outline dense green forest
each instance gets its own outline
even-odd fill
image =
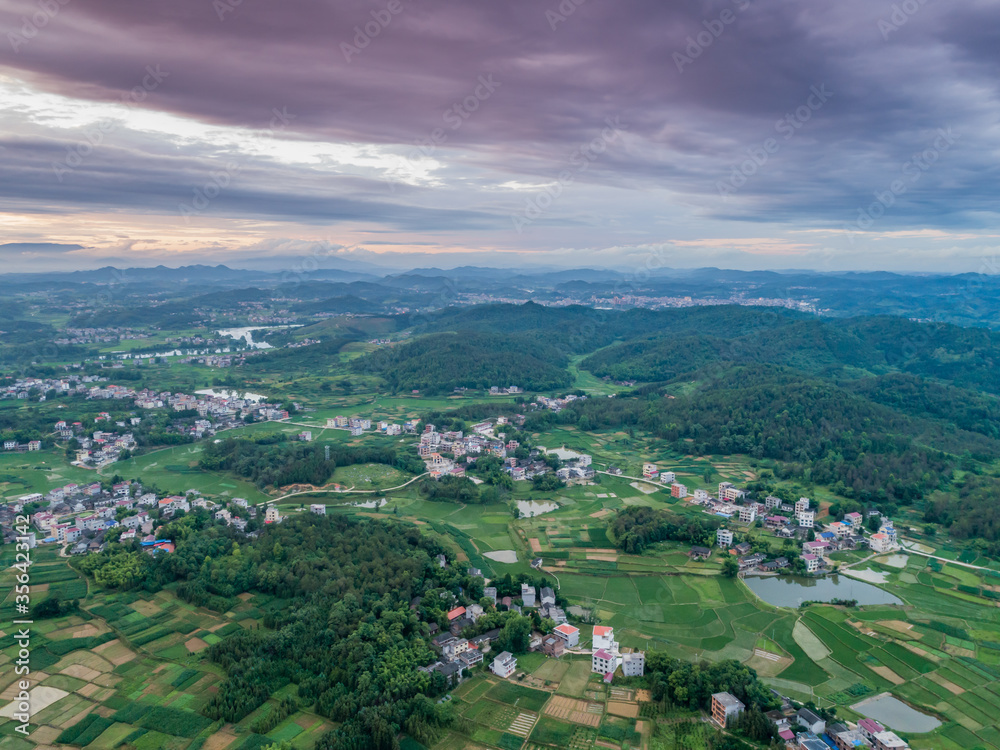
[[[280,687],[291,682],[297,684],[297,701],[342,725],[320,738],[318,750],[386,750],[400,747],[396,736],[403,731],[419,741],[429,742],[436,729],[450,722],[450,708],[434,700],[446,690],[444,677],[417,672],[417,667],[434,661],[427,628],[409,606],[410,600],[431,592],[449,592],[457,596],[473,584],[462,567],[439,568],[435,557],[445,550],[413,528],[389,522],[354,521],[342,516],[321,517],[306,515],[266,528],[257,539],[236,542],[228,529],[212,525],[179,541],[175,554],[153,557],[117,544],[102,554],[85,557],[80,565],[100,581],[155,589],[174,581],[181,581],[180,595],[197,601],[226,603],[239,593],[254,592],[276,597],[265,616],[266,630],[241,631],[212,646],[207,655],[227,670],[228,678],[204,712],[211,718],[234,722],[248,715]],[[123,579],[116,573],[128,569],[139,572]],[[185,522],[174,522],[173,537]]]
[[[879,374],[895,370],[946,381],[958,386],[1000,393],[1000,380],[995,376],[1000,357],[1000,333],[947,325],[930,325],[894,318],[882,317],[845,320],[770,318],[763,312],[757,312],[762,325],[749,331],[718,325],[714,330],[700,331],[670,327],[653,337],[636,338],[604,349],[585,359],[581,366],[597,375],[648,382],[666,381],[717,363],[762,363],[784,365],[813,375],[865,371]]]
[[[644,506],[631,506],[619,511],[609,523],[609,529],[617,547],[628,554],[640,554],[649,546],[658,542],[670,540],[694,545],[713,546],[716,530],[720,527],[717,521],[688,518],[680,518],[668,512]]]
[[[671,442],[678,451],[700,454],[742,454],[781,461],[780,474],[831,486],[841,496],[876,503],[909,504],[948,484],[961,461],[956,455],[972,451],[980,458],[1000,457],[1000,443],[980,434],[951,429],[937,422],[909,417],[861,397],[826,380],[806,378],[790,370],[761,365],[734,368],[696,388],[666,398],[657,390],[648,390],[634,398],[592,399],[576,402],[559,416],[559,421],[574,422],[584,429],[633,427],[643,429]]]
[[[381,376],[393,392],[417,390],[427,394],[447,393],[459,387],[481,389],[514,385],[530,390],[548,390],[570,386],[564,354],[540,338],[530,336],[459,332],[431,335],[400,346],[381,349],[353,362],[351,367],[359,372]]]
[[[268,486],[282,487],[292,484],[306,484],[321,485],[328,482],[337,466],[371,463],[385,464],[416,474],[424,473],[424,465],[415,454],[401,451],[394,447],[364,446],[347,446],[334,443],[324,444],[289,442],[286,435],[278,434],[253,440],[229,438],[216,442],[206,442],[200,464],[201,468],[207,470],[228,470],[255,483],[262,488]],[[325,454],[327,447],[330,452],[330,459]]]

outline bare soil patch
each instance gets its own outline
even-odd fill
[[[629,703],[614,701],[607,702],[607,711],[611,714],[628,718],[637,718],[639,711],[638,703]]]
[[[927,677],[950,692],[955,695],[960,695],[966,691],[964,689],[942,677],[935,672],[927,674]]]
[[[201,651],[208,647],[209,644],[200,638],[192,638],[185,642],[185,646],[190,653],[196,653]]]
[[[896,685],[901,684],[906,681],[889,668],[884,666],[879,666],[877,667],[869,665],[869,668],[874,672],[880,676]]]
[[[545,706],[544,712],[551,716],[587,726],[596,727],[601,723],[601,713],[588,711],[589,704],[585,701],[562,696],[553,696]]]

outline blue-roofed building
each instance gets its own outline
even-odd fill
[[[798,735],[798,746],[799,750],[830,750],[830,746],[814,734],[810,733]]]

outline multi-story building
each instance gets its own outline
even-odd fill
[[[499,677],[504,678],[510,677],[516,670],[517,664],[517,659],[509,652],[505,651],[496,656],[490,668],[493,673]]]
[[[603,674],[613,673],[617,667],[617,657],[610,651],[603,649],[597,649],[592,656],[592,672]]]
[[[727,692],[712,694],[711,708],[712,718],[720,727],[725,727],[730,719],[734,718],[744,711],[745,705],[734,696]]]
[[[644,652],[635,652],[626,654],[622,658],[622,668],[624,676],[628,677],[644,675],[644,669],[645,661]]]
[[[594,649],[599,650],[618,651],[618,645],[614,638],[614,631],[612,626],[594,626],[592,639]]]
[[[567,623],[563,623],[554,628],[553,633],[564,641],[567,648],[576,647],[579,643],[579,629]]]
[[[521,596],[524,607],[531,607],[535,606],[536,594],[534,587],[524,582],[521,587]]]

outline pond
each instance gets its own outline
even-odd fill
[[[209,388],[195,391],[195,395],[203,395],[211,397],[230,398],[238,399],[258,403],[267,399],[264,395],[247,392],[243,393],[233,392],[226,390],[217,390]]]
[[[870,583],[841,576],[834,575],[821,578],[809,578],[790,576],[748,577],[744,579],[749,588],[763,600],[775,606],[796,608],[804,601],[828,602],[835,599],[855,600],[861,605],[903,604],[901,600],[888,592]]]
[[[546,448],[540,448],[546,453],[550,453],[556,455],[561,460],[577,459],[584,454],[568,449],[564,446],[554,449]]]
[[[934,717],[920,712],[889,694],[884,693],[854,705],[850,708],[862,715],[877,721],[890,729],[911,733],[922,734],[930,732],[941,726],[941,722]]]
[[[498,562],[510,564],[516,563],[518,560],[516,551],[512,550],[500,550],[496,551],[484,552],[483,556],[487,558]]]
[[[373,499],[368,501],[359,501],[351,504],[352,507],[372,509],[379,507],[384,507],[387,503],[387,498],[382,498],[377,500]]]
[[[298,327],[298,326],[282,325],[284,326],[257,326],[237,328],[223,329],[216,332],[220,335],[230,337],[237,340],[243,339],[250,348],[260,350],[273,348],[272,345],[266,342],[254,342],[252,332],[256,330],[274,330]]]
[[[520,513],[520,518],[532,518],[558,509],[559,505],[552,501],[542,501],[532,500],[534,501],[518,500],[517,507]]]

